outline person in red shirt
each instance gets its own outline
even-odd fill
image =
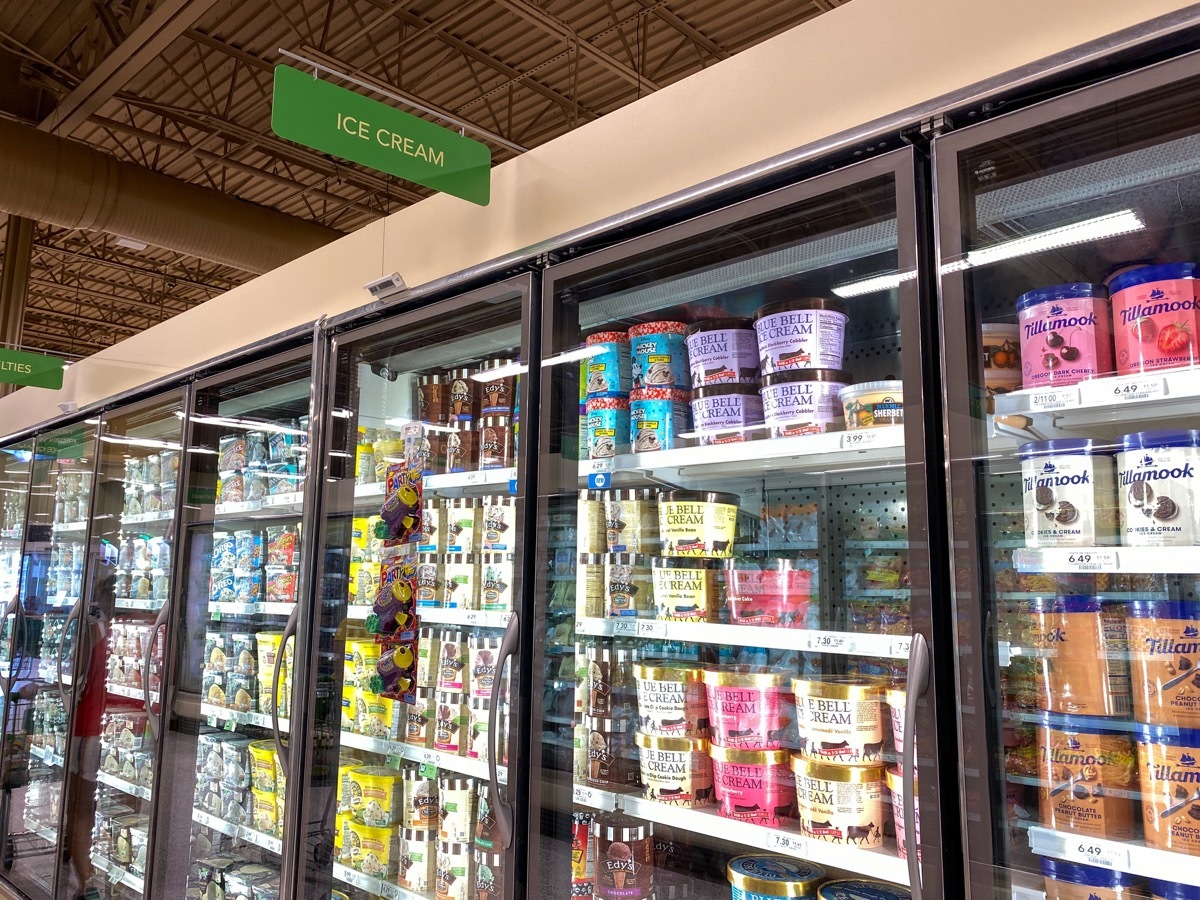
[[[99,898],[99,891],[89,884],[93,874],[91,859],[92,832],[95,820],[96,784],[100,761],[101,721],[106,702],[106,678],[108,633],[115,605],[115,575],[101,574],[95,589],[91,606],[80,618],[79,632],[87,658],[86,678],[78,696],[74,719],[68,787],[68,812],[66,823],[68,831],[67,852],[79,884],[77,898]]]

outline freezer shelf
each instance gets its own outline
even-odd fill
[[[50,749],[41,747],[31,746],[29,750],[30,755],[41,760],[50,766],[62,767],[64,763],[63,757]]]
[[[210,601],[209,606],[210,615],[215,621],[219,621],[222,616],[243,616],[266,615],[289,616],[296,607],[295,603],[279,602],[240,603],[236,602]]]
[[[108,684],[106,688],[107,693],[140,701],[147,700],[147,695],[143,688],[120,685]],[[159,699],[158,691],[151,691],[148,696],[151,703],[157,703]]]
[[[493,493],[502,486],[507,492],[517,477],[517,471],[515,467],[476,470],[454,473],[426,475],[422,478],[424,491],[452,496],[459,494],[475,492],[482,493]],[[382,500],[385,487],[383,481],[363,484],[355,484],[354,497],[359,500]]]
[[[575,804],[606,812],[618,810],[640,819],[699,834],[718,835],[733,843],[741,844],[754,849],[779,853],[831,867],[905,885],[909,884],[907,863],[884,850],[868,850],[811,839],[796,830],[764,827],[733,820],[706,809],[689,809],[647,800],[634,794],[620,794],[576,785],[571,796]]]
[[[1137,845],[1066,833],[1039,826],[1032,826],[1029,830],[1030,847],[1036,854],[1177,883],[1200,886],[1200,868],[1195,857]]]
[[[377,754],[396,756],[410,761],[435,765],[439,768],[456,772],[472,777],[485,780],[489,779],[489,764],[484,760],[461,756],[437,750],[417,747],[405,743],[361,735],[351,732],[341,731],[340,738],[342,747],[351,747]],[[497,766],[498,783],[507,784],[507,766]]]
[[[230,722],[236,727],[246,724],[268,729],[273,727],[271,715],[262,713],[235,710],[206,703],[201,703],[201,714],[215,720]],[[280,732],[287,733],[290,728],[290,720],[281,716],[278,720]]]
[[[418,618],[421,624],[442,624],[474,627],[497,628],[505,628],[513,614],[509,611],[474,610],[451,608],[426,607],[417,609]],[[348,605],[346,609],[346,618],[353,620],[365,620],[373,611],[372,606],[360,605]]]
[[[626,636],[687,642],[817,652],[846,655],[859,655],[896,659],[908,659],[911,636],[857,633],[672,621],[642,618],[616,618],[578,617],[576,621],[576,632],[581,635],[606,636]]]
[[[825,474],[866,468],[872,479],[877,479],[880,466],[902,466],[905,458],[903,427],[899,425],[738,443],[689,447],[637,454],[624,454],[609,458],[580,460],[579,478],[597,488],[648,480],[675,483],[683,479],[691,486],[717,479],[757,477],[775,470],[790,479],[799,473]]]
[[[121,884],[140,894],[144,894],[144,879],[133,874],[126,868],[93,853],[91,857],[91,861],[94,867],[105,874],[107,881],[111,884]]]
[[[100,770],[97,774],[98,781],[130,796],[145,800],[151,800],[151,789],[146,787],[135,784]]]
[[[996,396],[993,429],[996,434],[1025,435],[1029,440],[1053,437],[1064,432],[1106,424],[1118,424],[1126,431],[1137,431],[1136,422],[1157,422],[1177,416],[1182,403],[1193,401],[1200,396],[1200,369],[1181,369],[1170,371],[1094,379],[1074,385],[1039,389],[1019,390]]]
[[[166,602],[165,600],[126,598],[118,598],[115,602],[115,607],[119,609],[127,609],[147,611],[157,611],[162,609]]]
[[[1200,573],[1200,556],[1194,547],[1123,547],[1028,548],[1016,550],[1013,555],[1013,564],[1019,572],[1027,574],[1052,573],[1076,573],[1087,574],[1104,573],[1125,574]]]
[[[282,853],[282,839],[267,835],[247,826],[230,823],[218,818],[198,809],[193,809],[193,821],[201,825],[221,832],[231,837],[245,841],[277,854]]]
[[[427,895],[414,892],[393,883],[384,881],[357,871],[340,863],[334,862],[333,867],[333,878],[342,883],[352,886],[389,900],[430,900]]]

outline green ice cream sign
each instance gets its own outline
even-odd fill
[[[64,360],[58,357],[0,348],[0,383],[6,383],[47,388],[56,390],[62,388]]]
[[[420,118],[345,89],[288,66],[279,65],[275,70],[271,129],[281,137],[481,205],[489,203],[491,153],[486,145]]]

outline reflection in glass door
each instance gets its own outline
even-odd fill
[[[293,640],[302,610],[298,602],[301,520],[308,463],[308,424],[311,382],[310,349],[252,364],[195,386],[182,463],[182,533],[175,549],[176,589],[170,617],[169,670],[163,702],[161,773],[156,815],[151,896],[183,897],[185,892],[208,896],[276,896],[280,884],[287,791],[289,717],[292,711]]]
[[[545,602],[535,622],[534,728],[543,745],[533,762],[532,896],[668,899],[728,896],[729,883],[747,892],[814,896],[817,885],[837,878],[881,881],[939,895],[935,741],[926,686],[931,615],[924,457],[921,323],[915,284],[916,247],[911,157],[900,151],[549,269],[547,278],[540,472],[549,473],[539,516]]]
[[[525,896],[517,883],[510,803],[521,802],[518,786],[508,784],[509,760],[517,757],[518,635],[524,603],[525,461],[530,434],[522,411],[528,408],[528,319],[530,288],[528,277],[502,283],[337,337],[329,393],[332,430],[325,482],[321,626],[315,638],[317,697],[313,762],[305,795],[311,853],[305,871],[307,897],[400,898],[466,897],[490,900]],[[410,466],[420,474],[422,529],[406,544],[383,521],[399,473]],[[410,607],[396,602],[407,565],[416,585]],[[415,682],[399,678],[406,646],[415,649]]]
[[[183,397],[181,393],[145,405],[104,415],[100,431],[90,538],[90,572],[79,613],[78,686],[68,756],[79,764],[68,780],[64,843],[66,851],[60,874],[60,896],[76,897],[89,888],[100,896],[133,900],[144,896],[159,726],[163,637],[169,606],[183,422]]]
[[[72,715],[85,684],[75,663],[87,563],[87,541],[95,446],[95,419],[42,434],[35,442],[16,621],[16,678],[5,718],[5,746],[23,732],[28,743],[28,782],[4,791],[5,863],[8,881],[30,897],[49,897],[53,893],[66,781],[84,772],[87,760],[71,755]],[[78,844],[86,857],[87,844]]]
[[[947,136],[935,141],[946,357],[947,423],[950,440],[954,526],[965,818],[973,897],[1200,896],[1200,772],[1200,679],[1196,679],[1200,628],[1196,472],[1200,470],[1200,391],[1196,278],[1200,247],[1200,138],[1191,110],[1200,99],[1200,58],[1193,55]]]

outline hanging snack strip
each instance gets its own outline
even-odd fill
[[[394,558],[383,564],[375,605],[366,621],[367,631],[375,635],[381,650],[375,672],[370,678],[370,691],[408,703],[415,702],[416,666],[416,643],[419,624],[415,613],[417,572],[415,550],[421,534],[423,481],[420,469],[403,464],[389,466],[386,474],[385,495],[379,527],[385,548],[393,548]]]

